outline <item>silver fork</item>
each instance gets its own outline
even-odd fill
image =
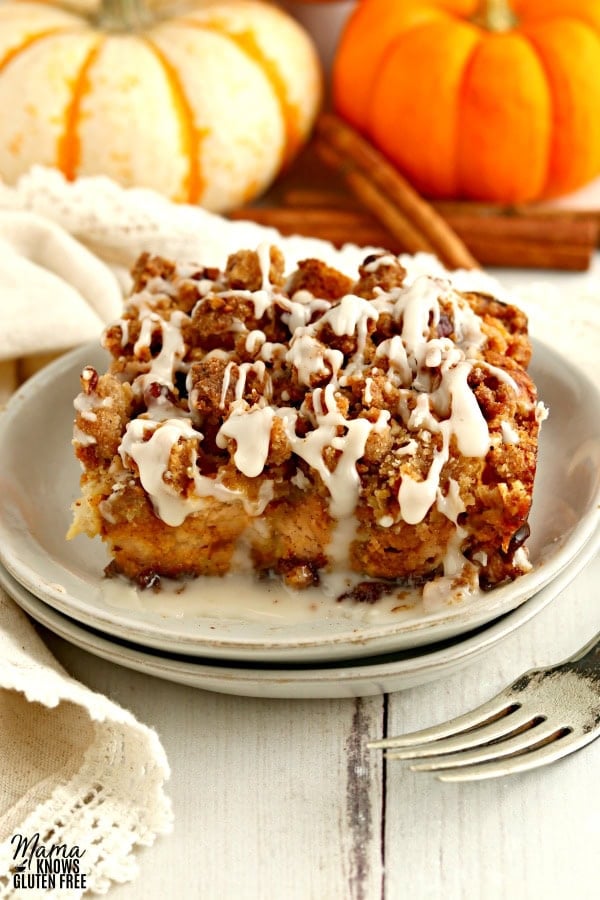
[[[574,656],[555,666],[528,671],[490,701],[465,714],[440,725],[396,737],[369,742],[368,747],[387,750],[386,759],[420,760],[410,766],[410,770],[434,772],[441,781],[466,781],[498,777],[528,770],[551,763],[581,748],[600,736],[600,632]]]

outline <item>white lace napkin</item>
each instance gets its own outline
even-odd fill
[[[130,880],[135,874],[135,844],[148,844],[171,827],[171,810],[162,785],[168,777],[168,763],[156,734],[126,711],[71,679],[57,664],[20,610],[0,591],[0,898],[79,897],[85,888],[66,893],[15,889],[10,869],[18,842],[16,835],[48,845],[58,843],[83,851],[80,868],[88,889],[103,893],[113,881]],[[352,276],[367,250],[350,245],[338,251],[324,241],[280,237],[276,231],[247,222],[231,222],[195,207],[176,206],[149,190],[123,189],[104,177],[84,178],[69,184],[55,171],[36,167],[13,188],[0,185],[0,400],[12,392],[34,356],[62,350],[98,336],[102,325],[118,315],[131,264],[142,250],[210,265],[223,265],[229,253],[271,239],[282,247],[289,268],[306,256],[318,255]],[[600,279],[596,268],[586,276],[557,278],[550,286],[532,272],[517,286],[516,297],[529,314],[534,335],[554,345],[590,372],[595,371],[600,329]],[[462,272],[453,276],[458,287],[483,289],[513,300],[513,283],[501,285],[483,272]],[[404,260],[411,277],[424,271],[444,275],[442,267],[429,255]]]
[[[132,714],[69,677],[46,648],[23,613],[0,590],[0,898],[54,899],[79,897],[87,890],[104,894],[113,882],[127,882],[136,875],[135,845],[151,845],[157,835],[171,830],[172,810],[162,785],[169,776],[168,762],[156,732],[137,721]],[[62,875],[72,875],[74,881],[56,874],[54,890],[38,876],[38,850],[50,851],[53,845],[64,845],[71,860]]]

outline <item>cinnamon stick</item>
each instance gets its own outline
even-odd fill
[[[489,217],[509,217],[515,219],[526,218],[535,219],[539,221],[584,221],[593,222],[600,229],[600,209],[566,208],[537,203],[512,205],[490,204],[480,202],[451,200],[453,201],[434,201],[432,205],[444,219],[454,214],[463,214],[480,218]]]
[[[598,226],[595,221],[588,219],[572,219],[568,217],[541,218],[537,216],[481,216],[463,212],[448,211],[445,215],[446,220],[463,238],[467,243],[475,237],[492,241],[498,238],[506,238],[549,245],[583,245],[594,248],[598,235]]]
[[[407,221],[413,230],[421,234],[423,243],[431,248],[448,268],[476,268],[478,264],[463,242],[436,211],[417,193],[403,176],[367,141],[343,121],[331,113],[323,113],[316,124],[317,141],[316,148],[323,161],[338,172],[365,207],[395,236],[396,223],[403,219],[403,228]]]
[[[350,189],[375,216],[392,236],[411,253],[423,252],[436,253],[435,248],[428,239],[404,214],[402,210],[389,203],[376,184],[371,181],[368,176],[348,162],[337,150],[318,140],[314,146],[322,160],[333,168],[339,170]]]
[[[354,196],[334,189],[310,187],[293,187],[284,192],[282,198],[282,205],[288,207],[304,207],[360,210],[360,205]]]
[[[560,238],[570,242],[579,229],[574,223],[585,223],[584,233],[595,231],[597,239],[600,243],[600,209],[573,209],[549,206],[536,203],[512,205],[493,204],[480,202],[451,200],[447,201],[432,201],[431,205],[464,241],[463,231],[481,228],[486,232],[494,228],[490,220],[503,222],[509,230],[519,233],[517,222],[527,222],[526,230],[541,230],[541,241],[546,240],[546,223],[553,223],[550,227],[557,226]],[[305,187],[288,188],[282,195],[282,205],[286,207],[305,208],[303,207],[353,210],[360,210],[361,206],[354,196],[333,188]]]
[[[530,217],[469,215],[463,212],[459,214],[449,214],[449,222],[482,263],[491,266],[558,269],[579,271],[588,269],[597,239],[597,224],[589,220],[557,219],[547,220]],[[395,253],[412,252],[410,248],[384,228],[372,215],[358,209],[311,206],[245,208],[230,214],[234,219],[248,219],[276,228],[283,234],[297,234],[321,238],[339,246],[351,242],[361,246],[373,246],[385,248]]]

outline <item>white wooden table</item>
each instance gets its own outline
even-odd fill
[[[433,900],[595,900],[599,897],[598,866],[600,859],[600,740],[551,767],[507,778],[470,784],[442,784],[429,775],[411,773],[403,763],[383,764],[381,755],[366,748],[366,740],[424,727],[464,712],[487,699],[527,669],[556,662],[576,651],[600,629],[600,557],[595,557],[564,592],[532,620],[466,668],[446,679],[394,694],[360,699],[305,700],[264,700],[214,694],[165,682],[106,663],[44,631],[51,649],[72,675],[133,711],[139,719],[156,729],[165,746],[173,773],[168,788],[175,810],[175,831],[139,853],[140,875],[132,884],[114,887],[109,900]],[[585,285],[592,276],[600,286],[600,257],[598,253],[591,274],[552,276],[559,286]],[[522,284],[525,278],[540,280],[542,273],[497,272],[503,284]],[[591,321],[586,314],[586,333],[588,357]],[[600,336],[595,312],[593,334]]]
[[[401,763],[382,764],[381,756],[365,747],[366,739],[422,727],[461,713],[490,696],[529,667],[558,661],[587,641],[600,626],[600,556],[537,617],[469,667],[447,679],[383,697],[309,701],[248,699],[209,693],[165,682],[101,661],[49,634],[46,640],[71,674],[132,710],[143,721],[156,728],[165,746],[173,772],[168,788],[175,808],[175,831],[139,854],[141,873],[135,882],[112,889],[110,900],[162,900],[166,898],[214,900],[516,900],[557,900],[568,896],[583,900],[597,899],[600,850],[600,740],[554,766],[507,778],[463,785],[443,784],[424,774],[413,774]]]

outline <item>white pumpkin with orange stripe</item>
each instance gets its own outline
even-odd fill
[[[23,2],[0,3],[0,177],[11,184],[34,163],[57,167],[71,180],[79,175],[106,174],[125,186],[150,186],[176,201],[197,203],[216,211],[223,211],[250,200],[266,188],[306,139],[321,99],[321,73],[314,45],[302,28],[281,9],[258,0],[205,0],[188,12],[140,27],[131,25],[145,12],[137,0],[105,0],[97,24],[47,4]]]

